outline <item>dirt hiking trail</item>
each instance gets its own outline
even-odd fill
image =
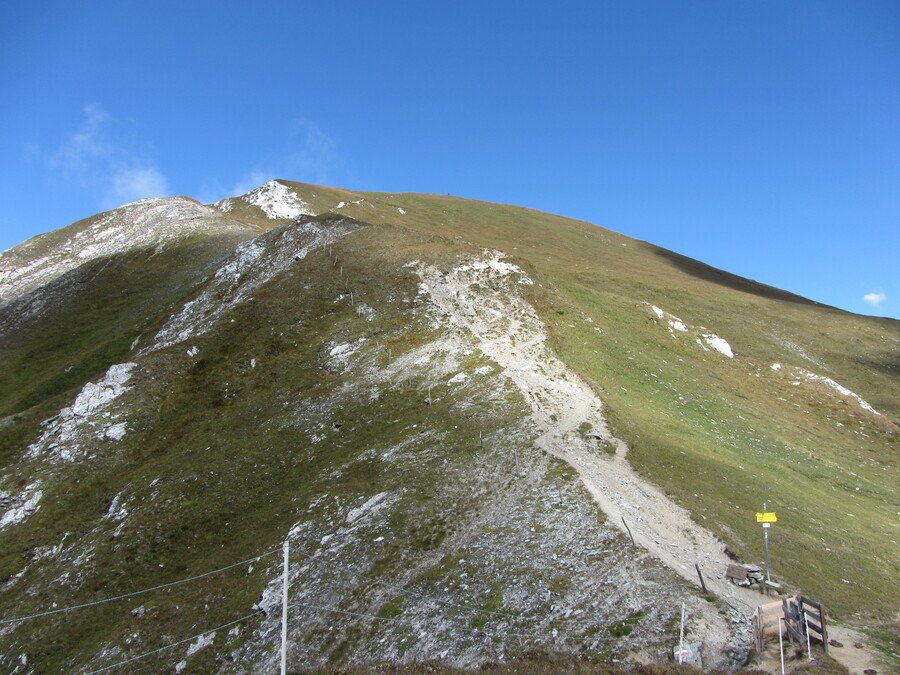
[[[483,353],[499,364],[530,404],[533,418],[541,432],[535,444],[573,466],[600,507],[620,530],[627,533],[622,520],[624,516],[636,542],[691,583],[700,586],[694,564],[700,564],[708,590],[748,617],[766,599],[762,594],[730,584],[723,575],[729,562],[722,541],[691,520],[687,511],[673,503],[659,488],[640,477],[628,464],[626,444],[612,435],[602,415],[603,404],[588,385],[552,353],[546,342],[545,326],[516,286],[534,283],[518,268],[502,261],[500,253],[488,252],[493,257],[469,262],[447,271],[419,264],[418,271],[433,302],[449,317],[450,322],[472,333]],[[615,449],[614,453],[601,452],[601,442]]]
[[[772,600],[761,593],[732,584],[723,576],[730,561],[721,540],[691,519],[689,512],[672,502],[659,488],[638,475],[627,462],[627,445],[611,433],[602,414],[603,404],[590,387],[547,347],[545,326],[529,303],[523,298],[521,286],[534,283],[520,268],[503,261],[501,252],[486,251],[483,258],[471,259],[449,271],[422,264],[416,266],[424,288],[449,323],[473,335],[483,353],[500,365],[528,402],[539,431],[536,446],[572,465],[609,520],[641,546],[693,585],[700,586],[695,564],[700,565],[707,589],[747,619],[759,605]],[[862,673],[867,667],[886,672],[873,651],[865,645],[863,636],[849,628],[832,623],[831,633],[846,646],[831,649],[831,656],[848,667],[851,673]],[[601,443],[615,451],[601,451]]]

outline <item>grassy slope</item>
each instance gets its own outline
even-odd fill
[[[273,382],[302,398],[327,397],[342,381],[315,366],[319,345],[341,324],[341,340],[364,335],[371,328],[332,298],[355,287],[376,296],[392,289],[414,291],[416,280],[408,270],[390,271],[397,262],[423,256],[445,261],[470,244],[506,250],[541,280],[533,300],[549,326],[556,350],[591,382],[607,404],[615,428],[632,445],[632,461],[749,560],[760,560],[762,546],[752,514],[765,499],[780,515],[772,550],[773,570],[842,613],[860,611],[882,616],[897,610],[898,596],[891,577],[898,564],[895,549],[871,545],[897,538],[894,529],[898,413],[897,322],[858,317],[805,302],[729,277],[716,284],[715,272],[601,228],[529,210],[439,196],[362,194],[316,187],[317,208],[365,196],[366,201],[341,211],[371,223],[395,224],[403,230],[372,228],[353,236],[354,246],[340,250],[346,276],[336,281],[319,251],[302,264],[316,290],[285,280],[237,311],[235,321],[199,343],[202,355],[184,378],[160,376],[183,354],[179,346],[149,365],[160,377],[143,382],[148,397],[119,451],[97,463],[72,467],[65,489],[46,497],[47,507],[3,539],[0,576],[5,579],[43,546],[53,545],[67,531],[71,540],[92,540],[100,534],[88,531],[123,486],[138,500],[150,494],[150,480],[166,475],[157,509],[135,520],[127,545],[110,540],[98,548],[92,566],[137,568],[135,574],[105,588],[82,587],[72,601],[158,582],[160,559],[174,578],[259,552],[259,545],[293,523],[305,496],[324,489],[316,472],[296,474],[297,466],[340,459],[297,455],[295,438],[259,421],[256,410],[270,405]],[[37,424],[78,391],[76,381],[46,386],[67,356],[63,349],[55,360],[5,391],[7,410],[16,411],[29,397],[44,402],[16,414],[22,421],[0,429],[8,453],[34,435]],[[75,379],[92,377],[112,361],[124,360],[138,314],[129,315],[130,301],[112,312],[83,299],[84,341],[109,339],[110,348]],[[859,430],[857,410],[768,375],[768,365],[775,360],[825,374],[856,391],[886,415]],[[648,302],[728,338],[739,357],[733,362],[670,337],[649,311]],[[64,625],[84,638],[46,626],[47,652],[66,653],[61,642],[81,642],[89,654],[98,624],[117,625],[112,613],[99,612],[90,622]],[[409,317],[386,305],[378,307],[388,326],[379,338],[401,351],[428,337],[408,329]],[[349,471],[332,489],[349,497],[386,484],[370,464],[351,462]],[[411,421],[423,412],[415,389],[393,396],[388,414]],[[191,620],[169,610],[153,619],[155,632],[189,635]],[[162,303],[143,308],[146,334],[192,286],[181,289]],[[117,274],[92,280],[101,298],[125,292]],[[358,440],[341,440],[335,448],[352,460],[370,446]],[[214,611],[227,618],[230,605],[245,607],[254,599],[249,589]],[[3,382],[19,376],[13,357],[3,356]],[[349,401],[340,414],[359,415],[367,401]],[[238,467],[240,486],[221,482]],[[798,346],[823,364],[815,365],[798,356]],[[248,369],[249,357],[264,353],[258,368]],[[33,333],[53,340],[54,325]],[[459,420],[460,432],[472,435],[471,422]],[[453,419],[434,419],[429,423],[449,428]],[[197,589],[197,598],[208,598],[213,589]],[[209,495],[216,498],[214,509],[203,508]],[[258,496],[288,494],[268,503]],[[125,259],[123,270],[142,261]],[[109,330],[112,315],[123,319]]]
[[[46,607],[50,598],[66,597],[70,603],[85,602],[209,570],[275,547],[298,520],[319,532],[306,545],[335,530],[329,519],[335,504],[353,503],[387,489],[404,495],[389,521],[390,537],[377,558],[366,553],[339,562],[432,594],[466,583],[461,559],[470,558],[465,603],[498,610],[504,599],[490,584],[526,589],[545,614],[550,614],[548,580],[557,596],[577,582],[565,576],[565,559],[579,554],[560,550],[560,570],[554,573],[508,564],[501,570],[475,567],[476,551],[441,550],[458,532],[484,528],[482,509],[493,499],[510,497],[524,515],[514,528],[500,516],[488,522],[518,551],[533,534],[542,493],[566,494],[566,505],[547,507],[563,515],[570,504],[581,504],[577,520],[594,535],[602,514],[583,509],[589,499],[566,471],[532,449],[530,436],[515,427],[526,409],[519,396],[490,376],[475,378],[468,388],[434,387],[435,405],[421,403],[428,388],[417,372],[388,388],[372,403],[369,389],[358,387],[358,375],[328,366],[328,345],[365,339],[360,360],[375,365],[397,358],[434,338],[432,330],[403,299],[417,296],[418,278],[401,264],[415,257],[437,263],[451,261],[465,245],[393,228],[366,228],[335,244],[333,254],[319,249],[253,294],[254,300],[236,307],[214,330],[191,341],[200,354],[191,359],[181,344],[140,360],[131,395],[128,434],[120,443],[95,442],[91,460],[57,467],[23,461],[16,470],[35,472],[45,480],[44,506],[23,524],[3,533],[0,549],[0,579],[11,583],[2,600],[19,615]],[[267,577],[265,560],[248,573],[245,568],[167,592],[128,600],[126,610],[141,605],[148,611],[139,621],[116,603],[81,611],[76,622],[63,615],[32,622],[0,641],[8,655],[26,653],[34,667],[52,672],[76,669],[106,646],[132,644],[128,653],[141,652],[247,613]],[[330,631],[313,621],[310,652],[338,661],[371,638],[367,633]],[[365,582],[356,597],[349,582],[336,594],[345,610],[392,614],[402,611]],[[511,442],[530,467],[549,463],[538,485],[512,479]],[[191,659],[191,668],[212,670],[228,650],[220,645]],[[371,324],[341,297],[352,291],[378,313]],[[130,513],[122,531],[106,515],[117,494]],[[380,460],[380,450],[403,446],[415,455],[393,463]],[[488,362],[475,352],[461,366],[470,373]],[[682,583],[657,569],[659,584],[678,589]],[[49,548],[63,540],[69,548],[41,563]],[[595,596],[576,594],[565,602],[587,606]],[[135,672],[155,672],[160,663],[149,659]],[[622,536],[610,532],[605,547],[625,544]],[[675,603],[665,603],[657,612],[674,614]],[[585,648],[585,656],[610,658],[611,650],[596,654]],[[89,550],[89,560],[76,563],[72,556]],[[484,628],[484,616],[471,618],[475,627]],[[109,290],[98,278],[95,293]],[[416,428],[429,431],[418,442]],[[23,580],[13,580],[25,564]]]
[[[607,404],[613,426],[631,446],[631,460],[638,470],[661,486],[748,561],[762,562],[762,536],[753,514],[764,504],[781,515],[772,535],[772,567],[776,576],[829,604],[837,612],[892,616],[900,605],[900,592],[891,580],[900,563],[897,544],[898,422],[900,415],[900,322],[849,314],[723,272],[592,225],[526,209],[435,195],[359,193],[367,201],[346,207],[346,213],[371,222],[389,222],[437,237],[458,238],[476,245],[504,250],[538,275],[545,282],[534,297],[560,355],[590,381]],[[655,319],[646,303],[656,304],[694,326],[703,326],[728,340],[738,356],[733,361],[700,349],[691,341],[673,339]],[[769,369],[773,362],[796,366],[832,378],[863,397],[884,415],[874,418],[851,403],[839,403],[824,387],[795,386]],[[321,196],[327,189],[293,184],[304,195],[314,189]]]
[[[194,237],[182,240],[159,253],[149,250],[136,250],[114,258],[93,260],[51,282],[44,292],[66,299],[20,326],[0,347],[0,359],[9,371],[0,383],[0,416],[12,415],[100,376],[112,364],[125,360],[135,339],[148,340],[160,326],[160,322],[183,303],[203,277],[214,272],[216,263],[245,237],[233,235],[219,238]],[[86,285],[103,290],[88,294],[79,293],[79,288]],[[5,310],[11,315],[19,313],[19,307],[15,305]]]
[[[405,439],[412,422],[446,434],[445,451],[460,462],[469,460],[480,429],[457,410],[423,406],[415,383],[394,392],[375,411],[365,390],[342,398],[336,411],[331,399],[349,377],[323,369],[321,348],[328,341],[371,337],[372,327],[346,303],[334,304],[335,297],[356,287],[357,296],[415,295],[417,280],[410,271],[398,268],[412,242],[398,237],[387,252],[340,250],[341,277],[324,251],[316,251],[290,274],[256,292],[255,301],[239,306],[215,331],[194,341],[202,355],[191,363],[181,344],[141,362],[146,374],[140,385],[142,399],[129,418],[129,435],[113,448],[100,441],[90,462],[63,466],[63,476],[54,476],[54,469],[17,465],[17,472],[37,471],[48,485],[43,507],[23,525],[4,532],[0,552],[0,580],[7,582],[40,552],[64,539],[92,551],[89,565],[82,574],[89,582],[70,589],[58,577],[66,566],[37,567],[27,576],[28,586],[66,594],[71,604],[144,587],[253,556],[278,543],[318,495],[329,494],[342,501],[377,492],[399,480],[381,473],[378,461],[362,457],[372,447],[388,447]],[[105,644],[125,644],[136,622],[112,604],[93,609],[74,622],[61,615],[27,625],[26,637],[5,644],[10,653],[21,651],[48,672],[63,672],[84,663]],[[180,589],[177,601],[191,607],[215,601],[204,621],[224,622],[248,611],[263,585],[263,564],[250,579],[225,578],[226,592],[217,592],[215,580]],[[379,306],[378,338],[396,357],[430,338],[427,333],[410,326],[411,316],[398,304]],[[167,641],[169,635],[191,635],[197,613],[181,614],[167,598],[152,597],[149,604],[157,609],[139,628],[150,636],[148,645]],[[111,536],[112,524],[101,520],[119,491],[133,503],[125,534]],[[19,416],[25,420],[9,429],[8,461],[34,429],[27,414],[51,416],[48,404]],[[3,599],[19,615],[46,605],[44,594],[31,598],[21,583]],[[327,440],[316,447],[308,440],[315,421],[292,419],[303,409],[320,412]],[[112,294],[122,279],[115,274],[94,281],[93,296]],[[491,428],[502,425],[516,405],[484,412]],[[107,318],[79,308],[78,317],[99,331]],[[417,466],[407,478],[428,486],[428,466]],[[332,430],[332,421],[356,419],[355,429]],[[30,387],[22,383],[28,396],[44,391],[39,380]],[[346,469],[335,479],[334,469],[346,463]],[[292,414],[278,411],[289,400]],[[398,424],[383,425],[386,415]],[[251,356],[260,362],[251,369]],[[129,314],[119,317],[127,326]]]

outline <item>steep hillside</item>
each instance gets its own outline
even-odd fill
[[[436,236],[452,236],[479,246],[502,249],[542,281],[530,299],[549,331],[555,352],[589,382],[607,406],[607,416],[615,432],[630,445],[630,462],[748,561],[762,562],[762,538],[753,514],[765,504],[784,515],[773,535],[785,546],[773,554],[772,564],[778,576],[829,602],[838,612],[892,616],[900,605],[900,597],[887,581],[898,566],[897,472],[900,395],[900,324],[894,320],[852,315],[719,270],[595,226],[524,209],[438,196],[371,194],[346,209]],[[714,348],[727,341],[731,357]],[[872,550],[870,541],[886,543]]]
[[[825,602],[835,614],[872,621],[897,613],[897,442],[900,336],[898,322],[850,315],[731,275],[595,226],[519,208],[430,195],[366,193],[276,181],[208,208],[184,199],[141,201],[23,244],[0,257],[0,416],[0,645],[0,668],[10,672],[93,671],[172,645],[128,665],[129,671],[266,672],[278,661],[281,611],[281,544],[290,542],[289,665],[442,659],[460,666],[510,658],[534,648],[575,652],[590,660],[666,661],[676,641],[682,602],[704,666],[735,666],[747,658],[747,616],[764,597],[724,582],[725,548],[751,562],[762,561],[762,537],[753,515],[765,502],[780,515],[771,542],[775,578]],[[694,585],[697,562],[718,600],[709,603]]]

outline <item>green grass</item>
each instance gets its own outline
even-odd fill
[[[609,634],[615,637],[624,637],[630,635],[633,631],[635,625],[644,615],[640,611],[631,615],[627,618],[620,621],[616,622],[609,627]]]

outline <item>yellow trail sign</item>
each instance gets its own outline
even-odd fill
[[[756,512],[756,519],[758,523],[773,523],[777,522],[777,517],[775,512]]]

